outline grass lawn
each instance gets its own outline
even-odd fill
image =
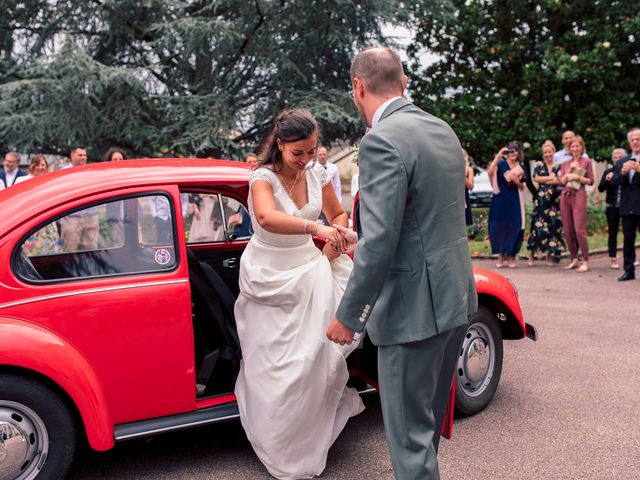
[[[469,240],[469,246],[472,256],[473,257],[489,255],[491,254],[491,249],[488,237],[483,240]],[[607,233],[596,233],[588,237],[589,247],[589,251],[605,248],[606,250],[607,244]],[[526,248],[526,237],[525,240],[520,251],[519,256],[528,257],[528,252]],[[622,234],[619,232],[618,239],[618,247],[622,247]],[[539,252],[536,257],[540,257]]]

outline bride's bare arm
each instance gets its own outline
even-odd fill
[[[261,227],[270,232],[280,234],[309,234],[313,233],[331,242],[337,249],[342,250],[346,248],[346,242],[343,237],[335,228],[322,225],[293,216],[277,210],[272,188],[270,183],[265,180],[255,180],[251,186],[252,202],[253,210],[257,221]]]

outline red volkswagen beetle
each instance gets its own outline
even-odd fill
[[[238,291],[239,258],[252,234],[247,209],[249,166],[236,162],[207,160],[149,159],[77,167],[34,178],[0,192],[0,478],[14,480],[62,478],[67,472],[74,454],[76,439],[85,436],[92,448],[102,451],[112,448],[115,442],[238,418],[233,388],[241,356],[233,316],[233,303]],[[462,416],[477,413],[489,403],[500,381],[503,339],[535,338],[535,329],[524,323],[515,288],[506,279],[489,271],[475,271],[481,308],[473,317],[459,358],[455,408]],[[367,341],[350,357],[353,384],[366,393],[376,386],[375,347]],[[202,229],[203,217],[211,226]]]

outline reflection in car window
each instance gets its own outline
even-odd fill
[[[28,280],[58,280],[171,270],[176,266],[172,201],[167,195],[155,194],[144,196],[118,199],[71,212],[64,216],[44,225],[24,240],[14,258],[14,270],[20,276]]]
[[[249,238],[253,232],[251,228],[249,215],[245,207],[239,201],[222,195],[210,193],[188,193],[188,200],[189,207],[184,218],[185,236],[188,244],[220,242],[242,238]]]
[[[253,231],[249,214],[245,206],[237,200],[223,196],[222,198],[225,209],[228,231],[232,239],[242,239],[249,238],[253,233]]]

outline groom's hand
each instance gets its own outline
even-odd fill
[[[342,253],[348,254],[352,254],[355,250],[358,241],[358,237],[356,232],[352,230],[342,226],[335,224],[332,226],[337,230],[343,235],[345,239],[347,244],[346,249]]]
[[[355,332],[341,323],[335,316],[333,316],[327,329],[326,334],[327,338],[332,341],[341,345],[350,345],[353,340]]]

